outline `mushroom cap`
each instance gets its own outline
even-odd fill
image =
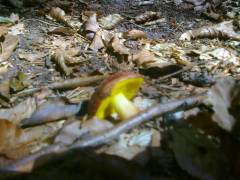
[[[99,119],[103,119],[107,116],[116,111],[110,106],[111,104],[111,98],[115,95],[121,93],[125,95],[128,99],[132,99],[138,92],[140,87],[143,83],[144,82],[144,78],[139,74],[131,72],[119,72],[112,75],[111,75],[103,81],[93,95],[89,103],[88,109],[89,115],[93,115],[92,116],[96,115]]]

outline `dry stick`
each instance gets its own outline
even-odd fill
[[[16,96],[18,97],[23,96],[30,95],[41,90],[42,89],[47,88],[55,90],[66,89],[72,89],[81,86],[86,86],[100,81],[107,77],[107,75],[98,75],[100,76],[83,77],[66,80],[61,82],[57,82],[50,84],[47,86],[40,87],[36,88],[28,89],[20,92],[15,95]]]
[[[139,114],[128,120],[121,123],[108,131],[96,136],[83,140],[76,141],[74,144],[69,147],[67,147],[61,144],[53,144],[48,147],[37,152],[27,156],[6,167],[0,168],[0,170],[4,171],[14,171],[23,172],[30,171],[32,168],[36,159],[44,155],[51,153],[56,153],[63,152],[70,149],[92,147],[105,144],[118,137],[121,133],[127,132],[140,124],[162,115],[167,112],[171,112],[180,108],[183,109],[188,109],[199,105],[203,103],[204,96],[200,95],[201,96],[192,97],[180,100],[169,102],[163,104],[159,104],[139,113]],[[31,167],[26,170],[26,166]]]
[[[194,107],[203,103],[204,96],[195,96],[197,97],[192,97],[181,100],[174,101],[162,104],[159,104],[148,109],[140,113],[129,120],[123,122],[119,124],[113,128],[101,134],[84,140],[80,140],[74,143],[70,148],[80,148],[96,146],[104,144],[116,138],[121,134],[126,132],[143,123],[151,119],[155,118],[164,114],[168,112],[170,112],[180,108],[183,109],[188,109],[192,107]]]

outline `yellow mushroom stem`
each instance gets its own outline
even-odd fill
[[[121,120],[124,120],[129,118],[137,114],[139,111],[137,107],[124,95],[124,94],[120,93],[118,94],[113,97],[112,98],[111,103],[113,107],[120,117]]]

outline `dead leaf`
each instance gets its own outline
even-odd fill
[[[98,14],[94,13],[87,19],[89,20],[85,21],[81,28],[81,30],[82,34],[86,36],[87,38],[92,39],[97,31],[100,29],[99,25],[97,21],[97,15]]]
[[[98,30],[95,34],[95,35],[89,47],[91,49],[95,51],[97,51],[105,47],[104,43],[103,42],[101,34],[102,34],[101,30]]]
[[[137,16],[136,16],[134,20],[136,21],[134,22],[141,24],[146,22],[149,21],[153,20],[158,18],[160,14],[156,12],[150,11],[145,11],[144,13]]]
[[[38,60],[42,60],[40,59],[46,56],[46,54],[40,52],[30,53],[23,52],[19,52],[18,55],[19,58],[22,59],[26,60],[30,62],[34,62],[33,63]]]
[[[53,54],[52,59],[61,69],[64,74],[68,76],[69,75],[72,73],[72,68],[68,67],[65,62],[65,57],[64,52],[61,51],[59,50],[57,51]]]
[[[25,119],[21,122],[22,125],[27,126],[31,126],[39,124],[41,124],[53,121],[60,120],[76,115],[80,110],[81,106],[81,102],[80,104],[67,104],[64,100],[59,98],[55,98],[47,101],[38,106],[37,107],[35,111],[31,114],[31,116]]]
[[[142,67],[148,65],[146,64],[155,62],[155,55],[151,52],[149,50],[143,49],[141,50],[135,54],[134,53],[132,57],[131,57],[133,62],[137,64],[138,67]]]
[[[113,51],[113,52],[118,54],[121,55],[128,55],[129,53],[129,49],[122,44],[124,43],[121,43],[119,38],[115,35],[112,39],[109,44],[109,46]]]
[[[105,151],[103,151],[107,154],[116,155],[123,158],[130,160],[131,160],[139,154],[144,152],[146,149],[151,143],[152,131],[150,130],[144,130],[138,131],[140,130],[135,130],[130,133],[126,134],[125,133],[120,135],[118,142],[112,145]],[[142,161],[145,158],[141,158]]]
[[[10,91],[10,87],[9,80],[6,80],[0,83],[0,98],[4,100],[5,101],[9,101],[10,94],[9,96]]]
[[[24,101],[15,106],[16,107],[5,109],[0,109],[0,119],[4,119],[16,124],[19,124],[21,120],[26,119],[24,118],[29,118],[36,109],[37,106],[36,101],[34,98],[29,98]]]
[[[28,153],[28,150],[26,144],[27,143],[25,134],[24,133],[21,129],[14,124],[6,120],[1,119],[0,122],[0,153],[8,158],[12,159],[16,159],[19,158]]]
[[[123,37],[127,39],[136,39],[147,38],[147,34],[144,32],[140,30],[134,29],[128,31],[124,33],[123,32]]]
[[[100,25],[105,29],[109,29],[108,30],[112,29],[124,19],[120,14],[111,14],[105,17],[100,18],[99,21]]]
[[[214,113],[212,116],[212,120],[218,124],[218,126],[219,126],[225,130],[230,132],[236,122],[235,118],[230,114],[229,109],[233,107],[231,107],[233,102],[238,101],[239,103],[240,88],[240,84],[232,78],[230,77],[226,77],[219,79],[216,83],[208,92],[207,104],[213,105],[212,106],[212,110],[213,108]]]
[[[182,40],[186,40],[190,41],[191,39],[202,38],[220,38],[238,40],[239,42],[240,38],[240,34],[236,32],[235,31],[234,25],[232,20],[228,21],[225,21],[215,25],[208,27],[210,26],[206,26],[198,29],[192,30],[190,30],[182,34],[179,39]]]
[[[17,36],[11,35],[6,35],[4,40],[2,44],[1,45],[1,50],[2,48],[0,55],[0,62],[5,61],[9,59],[12,53],[16,47],[19,41],[19,38]]]
[[[71,36],[75,34],[76,32],[76,31],[69,27],[59,27],[55,28],[47,33],[50,34],[56,34],[66,36]]]
[[[67,20],[66,17],[65,11],[58,7],[52,7],[49,14],[50,14],[51,17],[55,19],[59,22],[66,23]]]
[[[1,37],[5,35],[6,33],[7,35],[8,30],[8,26],[4,25],[0,25],[0,39],[1,41]],[[1,50],[0,52],[2,52]]]

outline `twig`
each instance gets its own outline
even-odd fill
[[[165,113],[173,111],[180,108],[183,109],[188,109],[199,105],[203,103],[204,95],[199,95],[201,96],[192,97],[165,103],[163,104],[159,104],[144,111],[140,113],[134,117],[128,120],[123,122],[111,129],[99,135],[94,136],[84,140],[79,140],[69,147],[67,147],[59,143],[51,145],[48,147],[37,152],[27,156],[21,159],[6,167],[0,168],[0,171],[8,171],[27,172],[32,170],[34,163],[39,157],[52,153],[56,153],[63,152],[67,150],[79,148],[84,148],[97,146],[105,144],[116,138],[121,134],[130,130],[145,122],[162,115]]]
[[[101,145],[107,143],[112,140],[116,138],[121,134],[128,131],[141,124],[154,118],[162,115],[168,112],[170,112],[180,108],[183,109],[188,109],[192,107],[196,106],[202,103],[203,101],[204,96],[198,96],[196,97],[192,97],[180,100],[170,102],[162,104],[159,104],[142,112],[129,120],[121,123],[116,126],[108,131],[104,132],[104,133],[84,140],[80,140],[74,143],[71,147],[72,148],[78,148],[91,147]]]
[[[158,79],[158,81],[162,81],[172,77],[186,71],[191,69],[193,66],[186,66],[188,67],[184,67],[184,68],[179,70],[175,72],[164,76]]]
[[[86,86],[100,81],[107,77],[107,75],[99,75],[97,76],[83,77],[71,79],[66,80],[61,82],[57,82],[50,84],[47,86],[39,87],[25,90],[18,93],[14,96],[20,97],[28,95],[30,95],[41,90],[42,89],[47,88],[55,90],[66,89],[72,89],[81,86]]]

